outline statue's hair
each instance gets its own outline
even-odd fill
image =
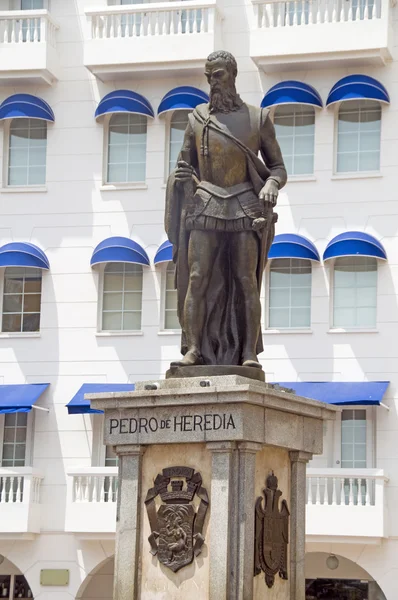
[[[231,71],[234,78],[236,78],[238,70],[237,65],[236,59],[229,51],[220,50],[211,53],[207,58],[207,62],[211,62],[219,59],[223,60]]]

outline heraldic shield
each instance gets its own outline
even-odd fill
[[[260,574],[262,570],[265,574],[265,580],[268,587],[272,588],[275,580],[275,576],[279,571],[279,576],[283,579],[288,579],[287,568],[287,550],[289,530],[289,518],[290,514],[285,500],[282,501],[280,511],[279,508],[279,500],[283,493],[278,488],[278,480],[273,472],[268,477],[266,481],[266,487],[263,491],[264,497],[264,509],[262,505],[263,501],[262,497],[257,498],[255,509],[255,575]]]
[[[158,556],[159,561],[174,572],[193,562],[194,556],[200,554],[204,541],[202,533],[205,518],[209,502],[206,489],[202,487],[202,478],[199,473],[188,467],[177,466],[164,469],[156,478],[154,487],[148,491],[145,502],[151,529],[151,534],[148,539],[151,547],[150,553]],[[197,511],[193,502],[196,495],[200,501]],[[155,500],[159,496],[163,503],[157,508]]]

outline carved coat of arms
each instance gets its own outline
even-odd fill
[[[177,466],[163,469],[162,473],[156,477],[153,488],[148,491],[145,501],[148,517],[151,529],[151,534],[148,539],[151,547],[150,553],[158,556],[160,562],[175,572],[192,562],[195,556],[200,554],[204,541],[202,533],[205,518],[209,502],[206,489],[202,487],[202,478],[199,473],[188,467]],[[193,502],[196,495],[200,501],[197,510]],[[162,503],[157,508],[158,495]]]
[[[268,587],[272,589],[275,579],[275,575],[279,572],[281,579],[288,579],[287,570],[287,550],[289,530],[289,513],[287,502],[283,500],[279,509],[279,501],[282,493],[278,488],[278,480],[273,472],[268,477],[266,481],[266,487],[263,491],[264,499],[264,508],[263,505],[263,499],[261,496],[257,498],[255,506],[255,575],[260,574],[262,570],[265,574],[265,580]]]

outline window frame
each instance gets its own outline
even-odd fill
[[[342,333],[349,332],[347,333],[364,332],[378,332],[378,309],[379,301],[378,303],[379,277],[379,262],[377,258],[373,257],[371,258],[375,258],[377,267],[376,290],[376,321],[374,327],[365,326],[353,327],[334,327],[334,296],[335,298],[334,279],[335,265],[336,257],[327,261],[329,264],[329,288],[330,292],[329,295],[330,299],[329,306],[329,333]]]
[[[110,122],[113,115],[118,113],[106,114],[102,123],[103,131],[103,151],[102,174],[102,182],[101,189],[104,191],[109,190],[126,189],[124,190],[133,189],[147,189],[148,153],[148,118],[146,118],[147,126],[146,137],[145,170],[145,178],[143,181],[129,182],[118,182],[112,183],[107,181],[108,173],[109,143],[109,136]],[[123,113],[127,115],[132,113]]]
[[[2,467],[0,468],[17,469],[22,469],[27,467],[31,467],[33,463],[33,441],[34,437],[35,415],[35,410],[33,407],[32,410],[27,413],[27,427],[26,446],[25,463],[24,467]],[[3,456],[4,431],[5,421],[5,415],[1,413],[0,418],[0,465],[1,467]]]
[[[46,142],[46,160],[45,164],[46,172],[46,177],[44,183],[39,184],[17,185],[9,185],[9,168],[10,164],[9,160],[10,144],[10,138],[11,124],[16,118],[12,119],[6,119],[3,128],[3,166],[2,173],[3,177],[2,186],[2,191],[10,192],[31,191],[47,191],[47,187],[48,163],[48,147],[49,133],[48,122],[43,119],[35,119],[45,121],[47,133]]]
[[[343,406],[341,411],[336,413],[336,419],[334,423],[334,438],[333,467],[341,468],[341,462],[342,458],[341,453],[342,427],[342,410],[365,410],[366,412],[366,421],[367,425],[366,430],[366,469],[374,468],[376,464],[376,429],[377,407],[374,406],[348,405],[347,406]]]
[[[266,266],[263,283],[264,291],[262,295],[261,302],[262,310],[264,310],[264,316],[262,319],[262,323],[265,333],[279,333],[283,334],[296,333],[308,333],[312,331],[312,318],[313,296],[314,287],[313,284],[313,263],[308,259],[300,259],[303,260],[308,260],[311,268],[311,283],[310,306],[310,323],[308,327],[288,327],[284,328],[280,327],[271,327],[269,318],[270,304],[271,263],[273,259],[269,259]],[[290,258],[285,260],[291,260]]]
[[[338,151],[338,139],[339,115],[341,106],[348,101],[341,101],[335,104],[334,125],[334,139],[333,162],[333,178],[355,178],[380,176],[382,173],[381,169],[382,161],[382,148],[383,120],[383,103],[379,102],[381,112],[380,113],[380,150],[379,161],[380,165],[378,170],[356,171],[337,171]],[[371,100],[369,101],[378,102],[377,100]]]
[[[104,278],[106,266],[112,263],[103,263],[99,265],[99,277],[98,290],[99,296],[98,300],[97,329],[97,335],[102,336],[126,336],[143,335],[143,318],[144,296],[144,269],[142,265],[142,279],[141,310],[141,328],[138,330],[102,330],[102,323],[103,303],[104,295]]]
[[[170,152],[171,134],[171,130],[172,118],[176,112],[188,111],[188,115],[192,113],[194,109],[174,109],[176,110],[171,110],[166,113],[165,118],[166,131],[165,140],[165,155],[164,174],[165,172],[164,182],[166,185],[169,175]]]
[[[92,445],[91,462],[91,466],[94,467],[109,468],[105,465],[106,451],[106,444],[104,444],[103,437],[104,424],[105,418],[104,414],[91,414],[92,420]],[[116,468],[114,467],[108,467],[111,468]]]
[[[161,288],[160,311],[160,331],[163,335],[163,333],[173,335],[181,335],[181,327],[178,329],[170,329],[165,327],[166,321],[166,296],[167,274],[167,267],[171,261],[165,261],[161,266]]]
[[[302,174],[288,175],[288,182],[297,181],[311,181],[315,180],[316,162],[316,153],[317,119],[318,117],[316,107],[312,106],[314,110],[314,136],[313,159],[313,169],[312,173]],[[306,106],[305,104],[299,103],[292,103],[290,104],[280,104],[272,106],[269,110],[271,112],[269,113],[273,124],[275,125],[275,115],[276,111],[279,106],[294,106],[298,104],[302,106]]]
[[[38,331],[34,331],[5,332],[2,331],[3,304],[4,296],[4,281],[5,271],[7,267],[1,267],[0,270],[0,331],[0,338],[9,337],[40,337],[42,330],[42,318],[43,314],[42,309],[43,300],[44,278],[44,273],[43,269],[37,269],[41,271],[42,283],[41,289],[40,312],[40,327]],[[20,268],[26,268],[25,266]]]

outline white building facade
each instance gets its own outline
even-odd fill
[[[90,599],[111,600],[117,487],[116,457],[101,444],[102,415],[87,412],[83,392],[104,389],[131,389],[136,381],[163,377],[171,361],[180,355],[170,248],[163,228],[165,183],[177,156],[189,110],[206,99],[207,87],[203,72],[205,57],[216,48],[232,51],[238,62],[237,89],[245,102],[270,108],[290,178],[279,196],[277,233],[263,285],[263,333],[265,352],[260,356],[268,382],[312,383],[307,393],[342,405],[336,423],[325,426],[324,453],[309,464],[307,510],[307,598],[315,599],[334,589],[335,597],[350,600],[395,600],[398,596],[398,446],[396,442],[398,427],[398,302],[398,199],[398,12],[391,0],[296,0],[289,2],[258,0],[188,0],[145,4],[100,0],[0,0],[0,310],[0,597],[51,600]]]

